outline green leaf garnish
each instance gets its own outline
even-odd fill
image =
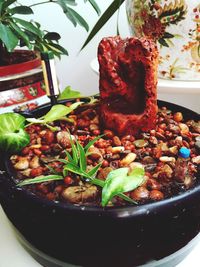
[[[11,152],[15,152],[19,151],[24,147],[30,142],[30,138],[27,132],[25,130],[24,132],[24,127],[26,119],[21,115],[16,113],[3,113],[5,114],[0,114],[0,148],[2,151]]]
[[[144,168],[141,168],[137,167],[129,174],[128,175],[129,168],[121,168],[114,170],[109,173],[105,182],[105,184],[102,191],[102,206],[106,206],[111,199],[115,196],[121,193],[124,193],[133,190],[142,184],[144,180]]]

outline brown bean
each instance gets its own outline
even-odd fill
[[[52,144],[54,140],[54,133],[52,131],[48,130],[47,129],[45,133],[43,137],[42,135],[42,139],[43,143],[48,144]]]
[[[106,138],[112,139],[114,135],[113,131],[107,129],[103,131],[105,132],[102,133],[104,133]]]
[[[113,142],[114,146],[121,146],[121,141],[118,136],[114,136],[113,138]]]
[[[131,192],[130,197],[136,201],[140,201],[147,200],[149,197],[149,192],[145,187],[141,186],[135,189],[135,190]]]
[[[150,192],[150,196],[149,194],[150,198],[151,199],[155,201],[162,200],[164,198],[164,194],[160,191],[155,189],[151,191]]]

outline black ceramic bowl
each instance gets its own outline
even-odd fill
[[[115,208],[106,208],[82,206],[78,206],[69,204],[57,203],[40,198],[22,188],[17,188],[5,163],[3,156],[1,160],[1,169],[6,171],[0,175],[0,197],[1,205],[24,245],[40,262],[46,266],[69,266],[67,263],[77,266],[96,267],[132,267],[141,265],[150,266],[174,266],[183,259],[190,250],[193,243],[189,242],[197,236],[200,230],[200,176],[195,187],[183,193],[172,198],[149,204],[138,206],[131,206]],[[159,106],[165,106],[174,111],[181,111],[186,119],[191,119],[200,120],[200,115],[188,109],[172,104],[161,101],[159,101]],[[34,111],[34,116],[39,116],[48,110],[50,106],[43,106]],[[53,263],[53,258],[58,260],[57,264]],[[52,257],[47,259],[47,255]]]

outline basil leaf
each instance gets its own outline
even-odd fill
[[[31,179],[27,179],[19,183],[18,182],[18,186],[22,186],[27,185],[39,183],[53,181],[58,180],[62,180],[63,178],[63,176],[59,175],[48,175],[46,176],[39,176],[35,178]]]
[[[30,140],[30,137],[28,133],[24,131],[24,127],[26,119],[21,115],[16,113],[5,113],[0,115],[0,149],[7,152],[9,151],[16,152],[20,150],[24,147],[29,144]]]
[[[58,98],[58,100],[61,100],[73,98],[77,98],[81,97],[81,93],[78,91],[76,91],[72,90],[70,86],[67,86],[61,93]]]
[[[115,196],[121,193],[124,193],[133,190],[139,186],[141,185],[144,180],[144,168],[138,168],[140,167],[133,169],[133,171],[129,174],[128,175],[129,168],[121,168],[114,170],[109,173],[102,191],[102,206],[106,206],[111,199]]]

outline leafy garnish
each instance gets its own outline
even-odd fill
[[[24,147],[30,142],[30,138],[27,132],[24,131],[24,127],[26,119],[21,115],[16,113],[5,113],[0,115],[0,149],[7,152],[15,152],[19,151]]]
[[[45,116],[38,118],[40,119],[32,118],[28,118],[27,121],[31,123],[43,124],[47,124],[54,121],[62,119],[69,114],[74,110],[80,105],[84,102],[76,102],[72,104],[69,107],[61,104],[54,105],[50,110]]]
[[[72,90],[71,86],[67,86],[60,94],[58,98],[58,100],[62,100],[74,98],[78,98],[82,96],[80,92],[78,91],[76,91]]]
[[[112,198],[120,193],[124,193],[133,190],[142,184],[144,180],[144,168],[140,168],[138,167],[133,169],[131,173],[127,173],[129,172],[129,168],[121,168],[111,171],[108,175],[103,188],[102,193],[102,206],[106,206],[108,203]]]

